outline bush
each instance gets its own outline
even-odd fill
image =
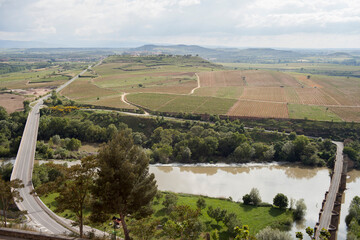
[[[256,188],[252,188],[249,195],[250,195],[251,200],[253,204],[253,205],[258,206],[261,202],[261,198],[259,192],[260,191]]]
[[[249,205],[251,204],[251,198],[249,194],[245,194],[242,199],[244,204]]]
[[[252,188],[249,194],[244,195],[242,199],[243,199],[243,203],[247,205],[252,205],[250,204],[257,206],[261,203],[261,198],[259,192],[260,191],[256,188]]]
[[[256,239],[259,240],[291,240],[293,239],[291,235],[287,232],[283,232],[278,229],[272,229],[272,228],[268,226],[260,231],[256,235]]]
[[[283,195],[285,194],[279,193],[274,197],[273,201],[273,205],[276,206],[280,208],[287,208],[288,204],[288,200],[287,196]]]

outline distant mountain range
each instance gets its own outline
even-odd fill
[[[148,53],[150,54],[155,53],[174,54],[185,55],[189,54],[194,55],[198,55],[204,58],[216,61],[231,62],[242,62],[271,61],[271,62],[284,60],[282,61],[290,60],[299,59],[305,56],[303,53],[287,50],[279,50],[268,48],[250,48],[246,49],[228,48],[207,48],[195,45],[173,45],[169,46],[149,45],[145,45],[137,48],[132,48],[128,50],[129,52]]]
[[[79,48],[79,51],[83,51],[86,49],[87,52],[96,51],[99,53],[104,52],[108,54],[115,53],[121,53],[125,52],[133,54],[163,54],[186,55],[199,55],[199,56],[214,62],[232,62],[255,63],[281,63],[302,61],[315,62],[327,62],[342,63],[352,65],[356,65],[360,64],[360,49],[284,49],[262,48],[245,48],[241,49],[237,48],[210,48],[194,45],[152,45],[144,45],[140,47],[133,48]],[[33,48],[33,51],[37,51],[36,49],[42,48],[44,52],[51,51],[63,52],[70,48],[60,48],[56,50],[55,46],[46,43],[31,41],[20,41],[0,40],[0,48]],[[77,48],[71,48],[71,49],[76,51]],[[118,44],[112,43],[113,46]]]

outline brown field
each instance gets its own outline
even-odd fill
[[[306,75],[298,75],[297,73],[296,77],[301,83],[308,87],[313,88],[323,88],[323,86],[318,83],[314,82],[311,78],[311,76],[309,80]]]
[[[199,73],[200,81],[202,87],[210,87],[233,86],[257,86],[261,87],[266,86],[279,86],[277,87],[284,86],[299,87],[301,86],[297,80],[293,77],[287,74],[279,72],[268,71],[256,70],[244,70],[240,71],[223,71],[205,72]]]
[[[287,101],[287,102],[292,103],[302,104],[302,102],[298,94],[297,93],[295,88],[283,88],[285,89],[285,93]]]
[[[301,103],[305,104],[322,105],[339,105],[339,102],[325,93],[320,89],[316,88],[296,88],[296,91],[301,101]]]
[[[244,90],[243,95],[239,98],[241,99],[258,100],[267,101],[282,102],[286,102],[287,100],[284,88],[276,87],[245,87]]]
[[[204,72],[198,73],[200,79],[201,87],[217,87],[236,86],[245,86],[245,83],[242,77],[244,76],[243,71],[214,71],[210,72]]]
[[[3,106],[9,114],[16,111],[20,111],[23,110],[23,102],[25,99],[25,97],[23,96],[13,94],[9,94],[5,93],[4,94],[0,94],[0,106]]]
[[[227,113],[227,115],[234,116],[241,116],[258,117],[281,118],[287,118],[289,117],[286,103],[281,103],[261,102],[253,101],[239,100],[233,105]]]
[[[352,121],[356,122],[360,122],[360,107],[330,107],[330,110],[336,114],[345,121],[351,122]]]

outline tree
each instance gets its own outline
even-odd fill
[[[331,235],[327,229],[323,228],[320,230],[320,234],[319,238],[325,240],[326,240],[330,239]]]
[[[223,220],[224,224],[227,228],[228,229],[227,231],[233,238],[235,235],[235,227],[241,225],[241,221],[240,221],[235,213],[227,213]]]
[[[66,145],[66,149],[70,150],[71,151],[78,151],[81,146],[81,141],[77,139],[73,138],[72,138],[68,141],[67,141]]]
[[[5,181],[10,181],[11,175],[13,169],[13,165],[10,163],[5,164],[4,162],[3,162],[0,167],[0,178],[1,178]]]
[[[349,227],[353,219],[357,222],[360,222],[360,198],[359,196],[355,196],[352,200],[349,207],[348,214],[345,219],[346,225]]]
[[[239,226],[235,227],[235,229],[236,235],[235,240],[248,240],[252,239],[250,240],[257,239],[254,236],[250,235],[250,230],[248,226],[249,225],[243,225],[243,226],[241,229]]]
[[[251,198],[249,194],[245,194],[242,199],[244,204],[248,205],[251,204]]]
[[[167,211],[168,212],[170,213],[175,207],[177,203],[178,198],[176,194],[172,193],[169,193],[165,195],[165,200],[164,198],[163,204],[165,207]]]
[[[296,232],[296,238],[302,240],[303,238],[303,233],[301,232]]]
[[[172,239],[176,239],[176,238],[193,240],[198,239],[202,231],[203,227],[202,223],[199,219],[200,211],[199,209],[193,210],[188,206],[184,205],[180,205],[175,207],[174,211],[170,214],[169,219],[165,224],[163,228],[163,231],[166,236]]]
[[[135,215],[140,218],[149,214],[150,204],[157,191],[157,188],[154,174],[149,174],[149,159],[144,150],[140,147],[134,144],[131,135],[131,131],[127,130],[122,130],[114,138],[105,145],[100,148],[97,158],[98,168],[98,176],[95,181],[95,185],[93,189],[94,201],[93,206],[97,213],[92,219],[104,219],[104,214],[108,214],[119,213],[126,240],[130,240],[130,236],[126,221],[127,214]]]
[[[314,234],[314,229],[310,227],[307,227],[305,230],[309,237],[312,239]]]
[[[251,159],[255,153],[255,151],[253,147],[247,142],[245,142],[241,144],[234,150],[233,155],[236,160],[236,162],[250,162]]]
[[[296,202],[294,211],[293,215],[295,220],[300,220],[304,218],[306,211],[307,208],[306,205],[304,201],[304,199],[301,199]]]
[[[227,213],[227,211],[223,209],[221,209],[218,207],[214,209],[212,206],[209,206],[208,210],[207,211],[207,215],[208,213],[209,217],[214,219],[217,223],[218,226],[219,224],[219,222],[224,220],[225,217]]]
[[[77,220],[76,224],[80,225],[79,226],[80,238],[84,237],[83,236],[83,225],[84,219],[83,212],[86,206],[89,206],[90,198],[90,190],[93,185],[93,180],[96,174],[95,170],[96,166],[94,157],[89,156],[81,160],[81,164],[74,165],[69,168],[66,175],[60,181],[63,182],[58,189],[59,195],[56,199],[57,205],[56,212],[62,212],[66,210],[69,210],[75,213]]]
[[[286,208],[288,205],[288,200],[287,196],[283,195],[285,194],[279,193],[274,197],[273,201],[273,205],[278,207],[281,208]]]
[[[10,204],[11,204],[15,202],[20,202],[24,199],[20,196],[19,189],[24,187],[24,185],[21,180],[17,179],[10,181],[4,181],[4,180],[0,178],[0,197],[1,203],[3,210],[4,224],[6,228],[7,224],[7,214]]]
[[[297,156],[297,160],[299,160],[305,148],[309,143],[309,139],[305,136],[303,135],[299,135],[299,137],[298,135],[294,141],[293,140],[295,155]]]
[[[253,205],[258,206],[261,202],[261,198],[259,192],[260,191],[256,188],[252,188],[249,194],[251,199],[251,203],[252,201]]]
[[[146,217],[132,222],[129,227],[131,232],[136,238],[136,239],[149,240],[153,239],[157,233],[157,226],[160,224],[159,220],[154,220],[150,217]]]
[[[202,197],[201,197],[197,200],[196,204],[198,209],[199,208],[201,210],[205,208],[206,207],[206,203],[204,198]]]

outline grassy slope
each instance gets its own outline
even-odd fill
[[[207,213],[207,207],[211,206],[214,208],[219,207],[226,210],[229,213],[235,213],[243,224],[249,225],[252,234],[255,234],[267,226],[275,226],[282,222],[292,220],[292,212],[288,210],[281,210],[277,208],[269,207],[257,207],[249,206],[223,199],[204,197],[206,204],[206,208],[202,210],[202,214],[199,219],[205,224],[205,231],[209,232],[218,227],[222,239],[228,239],[228,236],[226,232],[227,229],[221,221],[218,226],[216,226],[216,221],[210,218]],[[177,194],[178,198],[178,205],[187,205],[193,208],[196,208],[196,201],[198,200],[199,196],[187,194]],[[155,199],[153,206],[154,211],[153,217],[158,219],[161,221],[167,217],[162,202],[164,200],[165,194],[161,198],[158,203]],[[45,197],[41,197],[41,200],[53,211],[55,210],[56,206],[55,198],[58,194],[50,194]],[[56,213],[59,215],[73,220],[75,219],[74,214],[67,210],[67,211],[60,213]],[[89,216],[90,212],[85,210],[85,216]],[[103,230],[105,225],[102,225],[99,230]]]
[[[127,98],[130,102],[134,103],[155,111],[168,112],[176,112],[197,113],[220,114],[225,114],[228,110],[236,101],[232,99],[227,99],[208,97],[203,97],[183,95],[156,94],[150,93],[137,93],[128,95]]]
[[[325,107],[321,106],[314,106],[295,104],[288,104],[289,117],[291,118],[298,119],[305,119],[323,121],[342,121],[342,119],[334,113]]]

